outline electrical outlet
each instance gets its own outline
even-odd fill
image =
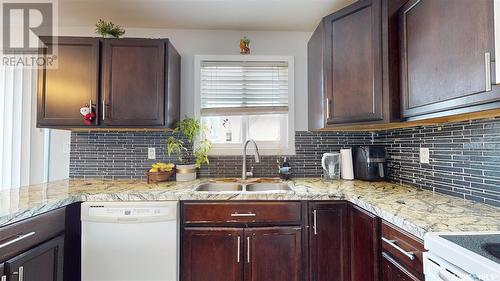
[[[156,159],[156,149],[154,148],[148,148],[148,159]]]
[[[429,148],[420,148],[420,163],[423,164],[429,164],[430,162],[430,153]]]

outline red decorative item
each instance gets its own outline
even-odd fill
[[[87,105],[81,108],[80,109],[80,113],[83,115],[84,123],[89,126],[93,125],[92,122],[95,118],[96,116],[91,106]]]

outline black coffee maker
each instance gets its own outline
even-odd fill
[[[367,145],[365,146],[357,146],[353,147],[353,155],[354,175],[355,179],[371,181],[380,181],[385,179],[387,173],[386,154],[386,150],[384,146]]]

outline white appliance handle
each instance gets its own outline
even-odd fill
[[[325,154],[323,154],[321,161],[321,165],[324,170],[327,170],[326,165],[326,159],[327,155]]]

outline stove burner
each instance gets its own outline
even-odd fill
[[[482,248],[487,252],[493,256],[500,259],[500,243],[487,243],[483,245],[482,244]]]

